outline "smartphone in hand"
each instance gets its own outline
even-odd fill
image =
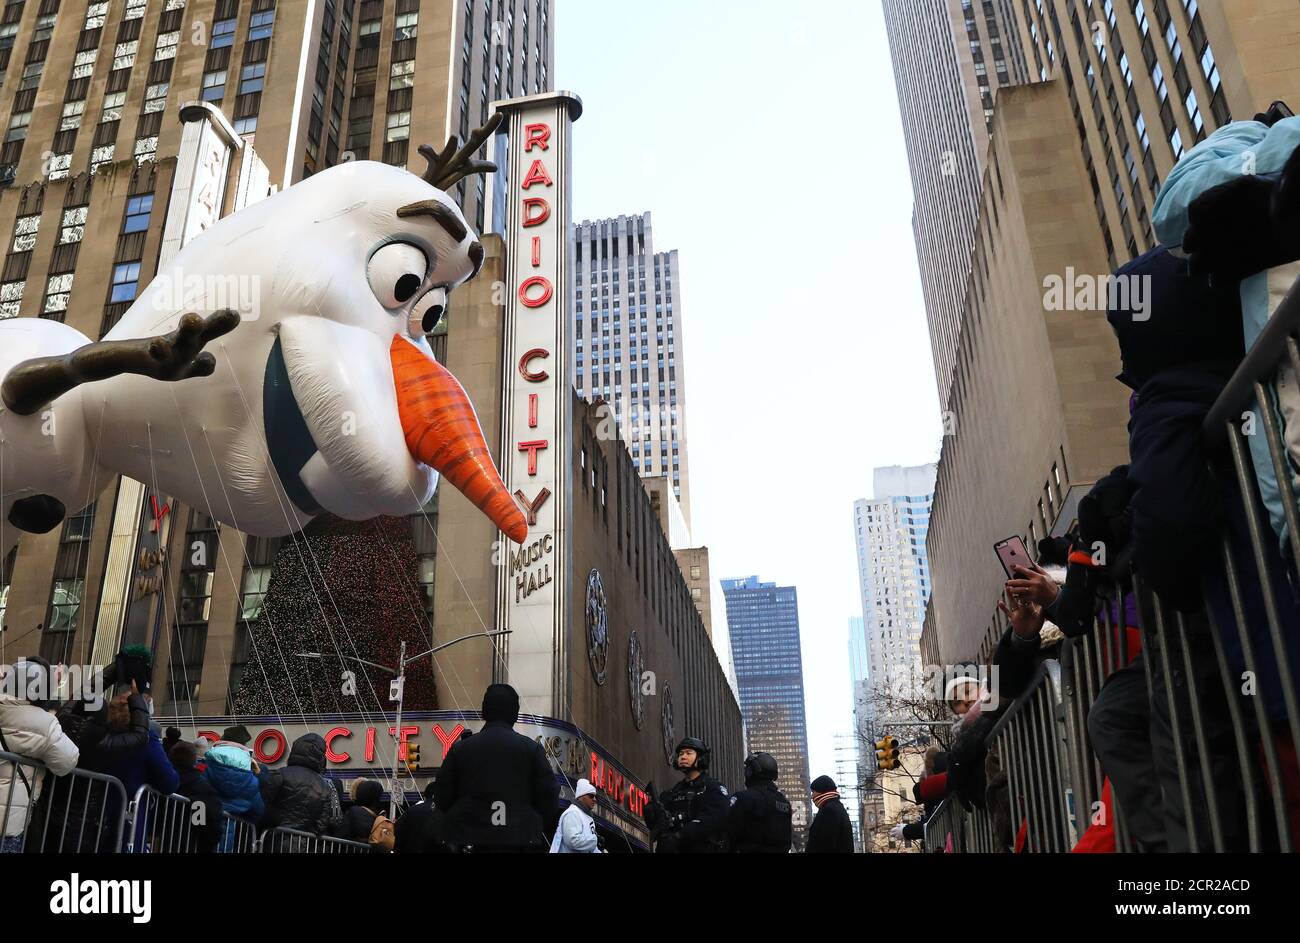
[[[1008,578],[1012,579],[1020,577],[1012,567],[1019,566],[1032,570],[1033,566],[1022,538],[1018,534],[995,543],[994,548]]]

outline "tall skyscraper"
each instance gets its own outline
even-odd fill
[[[641,476],[669,476],[686,522],[691,523],[685,419],[686,394],[682,362],[681,295],[677,251],[654,252],[650,214],[577,223],[574,227],[574,342],[575,388],[587,400],[602,398],[611,405]]]
[[[1007,32],[1005,4],[983,3],[979,11],[967,0],[884,0],[883,9],[895,74],[914,197],[913,226],[940,401],[946,401],[954,368],[964,295],[969,274],[994,94],[998,87],[1026,80],[1023,56],[1008,55],[1003,46]]]
[[[1160,183],[1184,152],[1228,120],[1250,117],[1276,99],[1300,101],[1300,58],[1295,5],[1283,0],[1093,0],[1087,4],[1070,0],[886,0],[886,15],[915,190],[917,245],[946,432],[939,464],[929,545],[935,574],[931,650],[943,661],[987,655],[996,626],[992,606],[1003,576],[989,548],[995,541],[1017,532],[1029,543],[1068,524],[1079,497],[1106,470],[1126,460],[1126,391],[1112,380],[1120,360],[1113,334],[1099,311],[1048,305],[1046,287],[1080,273],[1100,277],[1155,244],[1149,215]],[[991,112],[968,105],[982,75],[965,50],[991,52],[995,24],[1007,76],[990,83]],[[953,121],[965,122],[979,172],[972,178],[957,146],[952,181],[934,166],[961,136]],[[932,219],[949,221],[937,244],[955,268],[936,266]],[[1018,363],[1017,388],[1031,392],[1019,398],[1006,395],[1006,363]],[[956,305],[951,304],[952,271],[958,271]],[[941,25],[923,36],[924,23]]]
[[[911,673],[920,663],[919,639],[932,583],[926,546],[936,469],[934,463],[918,466],[887,466],[874,469],[873,498],[855,501],[854,521],[863,616],[863,639],[867,660],[867,676],[873,686],[884,686]]]
[[[809,768],[797,594],[794,586],[779,587],[773,582],[760,582],[756,575],[743,578],[722,580],[741,711],[745,726],[748,751],[766,751],[776,758],[780,771],[778,786],[793,805],[796,848],[802,849],[810,819]]]

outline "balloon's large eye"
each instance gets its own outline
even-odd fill
[[[414,296],[425,279],[429,262],[421,250],[408,243],[392,243],[382,247],[373,254],[367,268],[367,275],[370,286],[378,300],[387,308],[401,307]]]

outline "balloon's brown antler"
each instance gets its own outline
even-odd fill
[[[137,374],[164,381],[172,381],[211,375],[215,369],[215,358],[202,350],[207,343],[232,331],[241,320],[237,312],[225,308],[204,318],[194,313],[184,314],[176,330],[160,336],[91,343],[60,357],[36,358],[19,363],[10,370],[0,385],[0,399],[9,410],[20,415],[33,414],[76,386],[125,374]]]

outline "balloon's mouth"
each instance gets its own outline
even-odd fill
[[[324,511],[301,478],[302,469],[318,449],[292,389],[280,339],[277,337],[268,356],[263,387],[263,419],[270,459],[286,495],[303,514],[313,516]]]

